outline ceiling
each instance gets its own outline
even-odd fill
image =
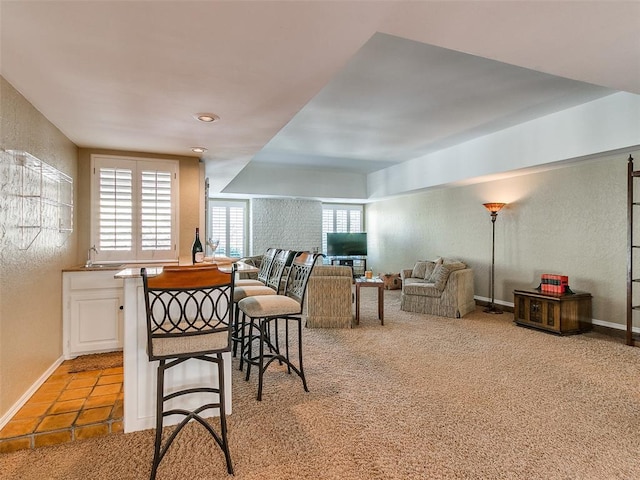
[[[286,181],[304,182],[305,172],[330,171],[337,175],[367,175],[512,126],[622,91],[640,95],[640,2],[536,2],[278,1],[0,1],[0,74],[79,147],[193,156],[191,146],[207,147],[203,156],[214,194],[228,192],[248,196],[263,193],[245,177],[259,177],[265,168],[299,172]],[[209,125],[196,121],[195,113],[214,112],[221,119]],[[321,197],[310,182],[308,196]]]

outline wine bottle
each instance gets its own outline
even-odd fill
[[[204,261],[204,252],[202,244],[199,237],[199,228],[196,228],[195,233],[195,239],[192,246],[192,264],[201,263]]]

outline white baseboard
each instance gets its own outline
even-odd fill
[[[626,325],[622,325],[622,324],[605,321],[604,320],[592,319],[592,324],[608,328],[617,330],[626,331]],[[640,333],[640,327],[633,327],[632,329],[633,333]]]
[[[626,330],[626,325],[610,322],[604,320],[592,319],[592,325],[596,325],[612,329],[624,331]],[[493,303],[513,308],[515,303],[496,300]],[[491,299],[485,297],[479,296],[474,296],[474,299],[489,303]],[[633,327],[633,333],[640,333],[640,327]]]
[[[61,356],[44,372],[18,400],[0,419],[0,429],[2,429],[38,389],[51,375],[60,364],[64,361],[64,357]]]
[[[515,304],[508,302],[503,301],[496,299],[494,301],[495,305],[496,304],[505,306],[513,308]],[[486,303],[490,303],[491,299],[486,297],[480,296],[474,296],[474,300],[479,300]]]

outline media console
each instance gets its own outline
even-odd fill
[[[362,257],[340,257],[336,258],[331,258],[331,265],[338,265],[349,266],[352,268],[353,278],[361,277],[365,275],[365,271],[367,270],[366,262],[366,258]]]

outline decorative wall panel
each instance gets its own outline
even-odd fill
[[[2,186],[6,200],[5,205],[4,232],[7,242],[22,250],[28,249],[38,237],[47,244],[58,246],[63,245],[73,230],[73,182],[72,178],[45,162],[24,151],[7,150],[0,152],[3,165]]]

